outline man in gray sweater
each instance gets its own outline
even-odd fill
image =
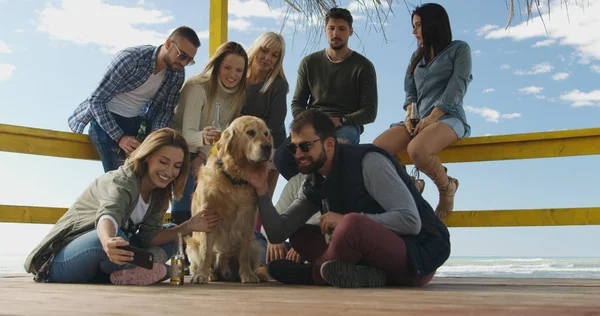
[[[366,57],[348,48],[348,39],[353,33],[352,25],[353,21],[352,15],[348,10],[341,8],[331,8],[325,17],[327,38],[329,43],[329,47],[305,57],[300,63],[294,96],[291,103],[293,118],[297,117],[299,113],[309,108],[317,108],[330,116],[334,122],[337,132],[337,138],[340,143],[358,144],[365,125],[375,121],[377,114],[377,87],[375,67]],[[275,155],[275,164],[280,173],[288,180],[298,172],[292,155],[287,152],[284,146],[280,146]],[[287,138],[284,144],[288,144],[291,139]]]
[[[248,174],[248,181],[256,190],[260,216],[270,243],[279,243],[289,238],[292,247],[311,264],[301,265],[289,260],[273,260],[268,266],[269,274],[280,282],[290,284],[329,284],[341,287],[377,287],[387,285],[422,286],[430,281],[438,267],[446,261],[450,253],[449,233],[442,221],[434,215],[432,208],[422,197],[406,172],[391,155],[381,148],[371,145],[339,144],[336,139],[336,132],[334,124],[328,115],[316,109],[310,109],[298,115],[292,124],[291,141],[286,148],[293,154],[299,170],[307,176],[294,201],[280,215],[272,204],[265,172],[255,171]],[[306,223],[318,211],[321,215],[317,226]],[[330,235],[329,243],[323,236]]]

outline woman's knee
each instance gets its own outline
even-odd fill
[[[421,167],[433,153],[431,153],[423,143],[418,141],[414,141],[409,144],[407,148],[407,152],[411,160],[416,167]]]
[[[407,133],[403,133],[404,126],[393,126],[377,137],[373,142],[374,145],[379,147],[389,152],[394,155],[406,151],[406,145],[410,140]]]

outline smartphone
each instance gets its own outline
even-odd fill
[[[144,268],[148,269],[152,269],[153,267],[153,254],[140,248],[139,248],[129,245],[125,246],[119,246],[118,248],[125,250],[130,251],[134,253],[134,260],[128,263],[131,263]]]

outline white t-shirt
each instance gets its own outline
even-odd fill
[[[142,113],[146,104],[152,100],[161,85],[166,73],[166,69],[165,69],[156,74],[152,73],[146,81],[140,86],[134,90],[117,94],[109,101],[107,105],[110,112],[129,118],[140,116]]]
[[[140,194],[138,198],[138,201],[130,217],[134,225],[137,225],[142,222],[149,208],[150,203],[145,202]],[[117,233],[119,226],[116,220],[112,216],[108,215],[104,215],[99,218],[98,224],[104,219],[110,220],[113,224]],[[149,199],[151,201],[151,195]]]

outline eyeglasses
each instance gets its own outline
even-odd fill
[[[187,64],[191,66],[195,64],[195,62],[193,58],[186,54],[180,51],[175,42],[172,42],[173,45],[176,49],[178,53],[177,57],[175,58],[182,62],[187,62]]]
[[[286,145],[287,149],[293,154],[295,154],[298,147],[301,151],[305,153],[309,152],[311,145],[321,140],[319,137],[319,139],[315,139],[317,140],[303,142],[298,144],[290,143]]]

